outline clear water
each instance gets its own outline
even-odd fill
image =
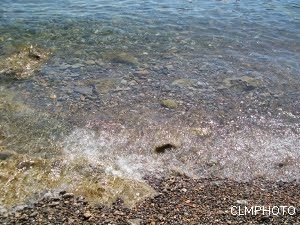
[[[195,177],[219,176],[241,181],[262,177],[272,180],[300,180],[300,174],[300,125],[300,87],[300,2],[296,0],[250,1],[180,0],[141,1],[131,0],[53,1],[1,0],[0,5],[0,59],[5,60],[21,46],[37,46],[52,53],[46,64],[33,77],[17,81],[0,77],[0,119],[0,128],[4,134],[3,147],[29,157],[40,157],[51,160],[63,160],[63,165],[72,163],[77,159],[86,158],[83,162],[98,168],[106,175],[140,181],[148,174],[164,175],[172,171],[182,172]],[[167,143],[176,144],[177,148],[162,154],[155,154],[154,148]],[[178,106],[173,110],[161,106],[161,99],[174,99]],[[238,79],[244,76],[250,77],[260,84],[252,86]],[[225,79],[235,79],[230,86]],[[126,57],[120,60],[120,54]],[[72,170],[71,174],[79,172]]]

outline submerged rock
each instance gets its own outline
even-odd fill
[[[31,46],[29,47],[25,47],[20,50],[16,53],[13,54],[9,57],[2,60],[0,60],[0,75],[3,75],[10,78],[17,79],[25,79],[31,76],[37,71],[40,69],[47,59],[49,55],[49,53],[44,50],[41,49],[36,47]]]
[[[178,107],[178,105],[176,101],[171,99],[163,99],[161,102],[161,104],[162,106],[170,109],[174,109]]]
[[[126,64],[130,65],[134,65],[134,66],[138,64],[138,59],[129,53],[125,52],[112,52],[104,55],[104,59],[114,63]]]
[[[82,67],[84,67],[84,65],[80,63],[76,63],[70,66],[70,68],[74,69],[78,69]]]
[[[74,194],[72,193],[65,192],[67,193],[62,194],[62,197],[65,199],[69,199],[74,197]]]
[[[191,131],[193,134],[199,137],[209,137],[212,133],[210,129],[206,128],[196,127],[197,128],[192,128]]]
[[[12,96],[6,96],[4,97],[0,96],[0,111],[12,111],[14,112],[20,110],[18,109],[22,109],[22,105],[17,103],[12,100]],[[0,143],[5,137],[4,135],[3,137],[3,133],[2,135],[0,130]]]
[[[156,134],[156,140],[153,141],[155,142],[154,149],[155,153],[163,153],[169,150],[172,150],[180,148],[182,146],[182,142],[181,137],[171,131],[162,131]]]
[[[36,162],[32,160],[26,160],[21,162],[17,165],[18,170],[19,169],[23,169],[26,170],[31,168],[32,167],[36,165]]]
[[[241,76],[243,77],[225,78],[223,81],[224,85],[228,88],[231,88],[244,91],[250,91],[260,86],[261,84],[261,80],[256,78],[254,78],[247,76]]]
[[[182,88],[187,88],[193,86],[196,82],[195,80],[182,78],[180,79],[174,80],[172,83],[173,86],[176,86]]]
[[[120,83],[121,82],[120,79],[114,78],[103,78],[96,81],[97,82],[95,86],[96,91],[100,94],[106,94],[110,92],[111,91],[115,90]]]
[[[5,141],[6,136],[5,138],[4,132],[0,130],[0,145],[3,141],[4,139]],[[1,110],[1,105],[0,108]]]
[[[133,74],[135,75],[143,78],[144,77],[148,76],[150,74],[148,70],[144,69],[140,69]]]
[[[163,153],[167,150],[175,149],[179,146],[174,145],[176,144],[171,143],[167,143],[165,144],[160,145],[156,147],[155,148],[155,152],[158,153]]]
[[[85,96],[93,95],[93,91],[92,87],[84,86],[77,86],[74,88],[74,92],[76,92]]]
[[[88,60],[84,62],[86,63],[84,64],[91,65],[95,65],[97,63],[93,60]]]
[[[14,153],[10,151],[4,151],[0,152],[0,160],[6,160],[10,158],[14,155]]]

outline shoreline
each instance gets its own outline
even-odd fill
[[[268,224],[300,224],[300,39],[300,1],[240,1],[236,0],[192,1],[139,1],[135,0],[121,1],[84,0],[64,1],[21,1],[1,0],[0,5],[0,218],[0,225],[63,225],[92,224],[129,225]]]
[[[258,179],[243,183],[226,179],[205,178],[201,179],[194,179],[181,175],[172,175],[172,176],[161,178],[147,177],[146,180],[148,184],[156,190],[158,194],[154,197],[146,199],[138,203],[131,209],[126,207],[121,199],[118,199],[110,206],[100,204],[94,205],[90,205],[84,198],[65,192],[60,192],[59,197],[45,197],[39,200],[32,205],[23,208],[18,211],[0,215],[0,220],[5,224],[99,224],[149,224],[153,225],[158,224],[296,224],[300,223],[300,215],[299,211],[300,201],[300,184],[293,182],[274,182]],[[249,209],[253,206],[269,206],[273,207],[288,206],[295,207],[296,210],[294,215],[283,215],[282,211],[277,215],[270,215],[261,212],[256,214],[246,213],[238,215],[238,211],[232,211],[231,207],[242,210],[246,207]]]

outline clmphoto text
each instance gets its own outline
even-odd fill
[[[231,206],[231,214],[237,216],[256,215],[280,216],[289,215],[291,216],[296,215],[296,207],[292,206]]]

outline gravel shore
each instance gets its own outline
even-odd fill
[[[79,196],[74,196],[72,193],[60,192],[59,197],[44,197],[32,205],[23,208],[17,211],[0,215],[0,224],[59,224],[127,224],[131,225],[146,224],[154,225],[161,224],[300,224],[300,215],[299,211],[300,203],[300,185],[295,182],[268,182],[264,180],[254,180],[250,182],[240,183],[235,181],[220,179],[192,179],[188,177],[180,175],[175,175],[165,178],[146,177],[146,181],[159,193],[153,198],[146,199],[130,209],[125,206],[119,198],[112,206],[98,205],[91,205]],[[248,214],[246,215],[238,215],[238,209],[241,208],[241,214],[245,214],[243,210],[246,206],[249,210],[252,206],[263,206],[268,207],[291,206],[296,208],[295,213],[291,211],[293,215],[288,215],[287,209],[284,216],[282,211],[277,215],[269,215],[266,211],[265,213],[259,212],[255,215]]]

